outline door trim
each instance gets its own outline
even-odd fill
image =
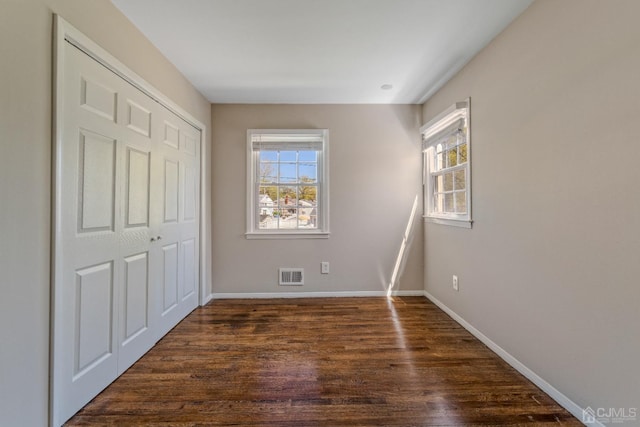
[[[199,304],[203,305],[211,300],[208,271],[211,271],[211,243],[209,222],[211,207],[211,186],[208,178],[210,148],[207,139],[206,126],[125,65],[102,48],[57,14],[54,14],[53,90],[52,155],[52,206],[51,228],[52,232],[51,248],[50,357],[49,413],[50,425],[56,426],[61,424],[54,399],[57,389],[54,379],[58,377],[56,370],[56,349],[54,344],[59,324],[56,320],[56,307],[60,306],[60,293],[55,291],[57,284],[62,282],[62,271],[57,254],[61,253],[62,245],[61,222],[62,218],[61,195],[61,163],[63,120],[63,103],[64,85],[63,80],[65,51],[68,43],[76,47],[114,73],[200,131],[200,214],[199,233],[200,239]]]

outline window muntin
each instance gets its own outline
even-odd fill
[[[282,235],[292,237],[328,237],[328,181],[327,170],[328,130],[248,130],[248,194],[247,237],[273,236]]]
[[[429,220],[454,225],[470,227],[471,219],[470,155],[469,114],[469,100],[455,104],[427,124],[422,127],[425,176],[424,188],[425,192],[425,217]]]

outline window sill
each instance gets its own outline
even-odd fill
[[[328,239],[330,234],[329,232],[248,232],[245,233],[246,239]]]
[[[423,216],[425,222],[435,223],[438,224],[471,229],[473,220],[460,220],[456,219],[440,218],[427,216]]]

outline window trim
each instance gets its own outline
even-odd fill
[[[328,129],[247,129],[246,177],[247,181],[246,220],[246,231],[245,235],[247,239],[319,239],[328,238],[330,234],[329,229],[329,136]],[[322,150],[318,150],[318,169],[317,174],[318,196],[317,200],[319,205],[318,214],[318,226],[317,230],[283,229],[260,230],[257,226],[257,204],[256,183],[259,157],[259,151],[253,150],[253,139],[254,135],[279,135],[322,136]]]
[[[471,174],[472,160],[470,97],[463,101],[455,103],[432,119],[420,128],[423,140],[423,166],[424,212],[423,217],[426,222],[466,228],[472,228],[472,191]],[[460,168],[466,170],[465,182],[467,212],[463,214],[434,212],[433,200],[435,180],[431,179],[433,166],[435,145],[447,134],[447,130],[459,120],[464,120],[466,129],[467,159],[466,164]]]

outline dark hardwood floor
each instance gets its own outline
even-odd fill
[[[424,297],[402,297],[391,300],[384,298],[351,298],[276,300],[218,300],[194,311],[140,360],[70,420],[68,426],[92,425],[235,426],[392,426],[583,425],[549,397],[513,369]]]

